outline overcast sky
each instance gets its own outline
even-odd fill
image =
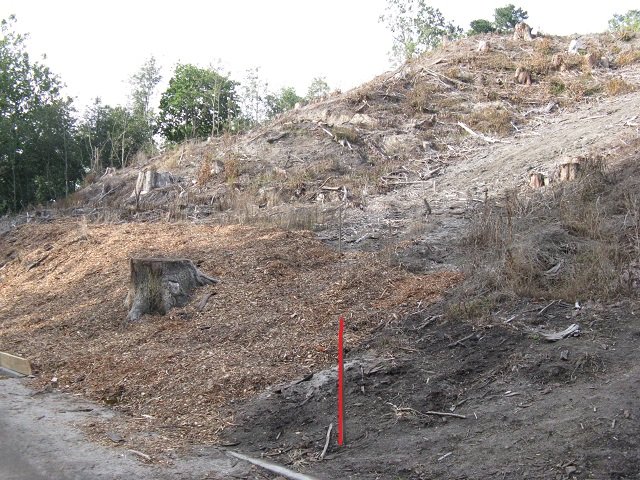
[[[79,108],[98,95],[107,103],[118,104],[127,102],[128,79],[152,54],[158,59],[167,83],[177,62],[192,63],[202,66],[221,63],[234,79],[241,81],[247,68],[260,67],[262,76],[273,90],[292,85],[303,95],[314,76],[325,76],[331,87],[345,90],[358,85],[390,69],[388,57],[392,37],[378,21],[387,0],[206,0],[153,1],[141,0],[74,1],[66,0],[0,0],[0,19],[16,14],[18,31],[31,33],[27,48],[32,55],[47,54],[46,64],[68,85],[66,94],[76,97]],[[562,35],[605,31],[611,15],[638,8],[637,0],[593,1],[588,5],[583,1],[517,0],[489,1],[435,0],[427,3],[440,9],[446,18],[468,30],[470,20],[481,18],[492,20],[494,9],[512,2],[529,12],[529,25],[546,33]]]

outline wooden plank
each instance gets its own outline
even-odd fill
[[[17,372],[24,375],[31,375],[32,372],[29,360],[3,352],[0,352],[0,367]]]

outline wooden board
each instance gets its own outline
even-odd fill
[[[31,369],[30,362],[26,359],[3,352],[0,352],[0,367],[17,372],[24,375],[31,375]]]

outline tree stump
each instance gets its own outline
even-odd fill
[[[126,305],[129,310],[127,321],[137,321],[145,313],[157,312],[164,316],[173,306],[184,306],[188,301],[191,292],[195,287],[218,283],[218,279],[206,275],[196,268],[191,260],[185,259],[150,258],[130,258],[130,286],[126,301]]]
[[[575,180],[577,178],[580,167],[580,163],[576,162],[568,162],[560,165],[558,173],[559,180],[560,182],[571,181]]]
[[[545,179],[544,174],[536,172],[532,172],[530,175],[530,186],[535,189],[541,188],[545,186]]]
[[[139,172],[134,191],[131,196],[139,197],[141,195],[145,195],[157,188],[165,187],[174,183],[174,179],[170,172],[158,172],[153,168],[151,169],[146,169],[140,172]]]

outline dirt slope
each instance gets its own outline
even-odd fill
[[[444,47],[360,87],[288,113],[244,135],[184,144],[147,163],[104,175],[62,204],[1,221],[0,231],[0,349],[31,357],[38,374],[31,385],[46,394],[55,375],[60,391],[79,394],[125,414],[107,421],[84,421],[84,431],[93,439],[109,443],[106,432],[117,432],[126,439],[125,446],[151,454],[154,462],[172,462],[174,449],[196,448],[204,456],[207,446],[228,446],[326,478],[636,478],[640,467],[638,439],[638,289],[640,285],[639,110],[638,39],[626,43],[605,35],[586,38],[586,51],[577,56],[564,55],[569,39],[549,36],[527,44],[492,35],[490,52],[476,52],[476,38]],[[147,316],[139,323],[124,326],[128,258],[133,255],[190,257],[204,272],[222,278],[221,284],[200,289],[191,304],[164,317]],[[329,422],[335,422],[335,333],[337,316],[347,315],[347,446],[339,450],[332,441],[327,458],[319,460]],[[137,198],[132,193],[139,173],[152,170],[171,172],[174,182]],[[566,185],[557,181],[557,168],[567,161],[582,161],[582,176]],[[583,334],[554,343],[544,341],[540,331],[558,331],[578,322]],[[535,191],[528,186],[530,172],[542,173],[552,183]],[[529,69],[533,85],[518,85],[512,77],[517,66]],[[602,61],[590,66],[586,54],[597,52]],[[201,311],[197,301],[213,293]]]

